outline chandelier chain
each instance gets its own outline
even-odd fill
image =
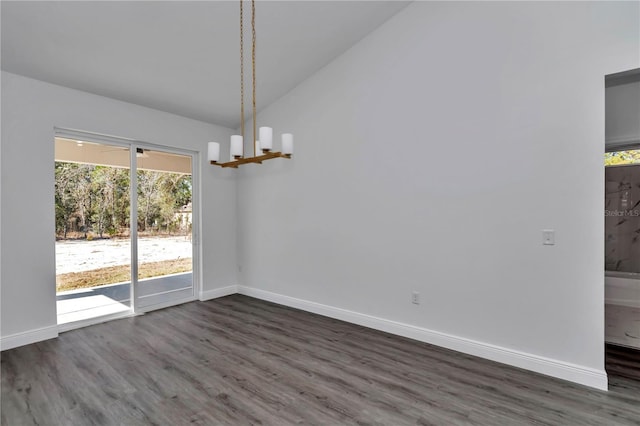
[[[255,148],[256,143],[257,139],[256,134],[256,72],[256,39],[255,16],[255,0],[252,0],[251,4],[252,6],[252,23],[251,21],[252,29],[252,95],[253,121],[253,137],[252,141],[254,156],[256,155]]]
[[[263,161],[278,158],[292,159],[293,149],[293,134],[282,134],[282,152],[271,151],[272,143],[272,128],[264,126],[264,141],[266,148],[259,150],[259,157],[256,147],[258,135],[257,127],[256,84],[256,22],[255,0],[251,0],[251,39],[252,85],[252,117],[253,137],[252,141],[253,149],[253,157],[242,156],[246,143],[245,135],[246,126],[245,105],[244,46],[244,2],[249,0],[240,0],[240,7],[239,11],[240,19],[240,99],[240,109],[241,117],[240,121],[241,135],[231,135],[231,153],[229,162],[220,162],[220,144],[216,142],[208,142],[208,157],[211,164],[226,168],[237,168],[241,165],[252,163],[262,164]]]
[[[241,100],[240,104],[241,112],[241,134],[244,140],[245,128],[244,99],[244,56],[243,17],[243,0],[241,0],[240,3],[240,80],[240,84]]]

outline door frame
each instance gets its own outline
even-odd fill
[[[150,311],[197,300],[202,285],[201,280],[202,272],[200,232],[201,224],[201,201],[199,155],[198,151],[175,147],[166,146],[142,141],[66,128],[54,127],[54,137],[59,137],[90,142],[102,143],[129,149],[130,157],[130,217],[131,261],[130,313],[102,316],[58,326],[60,332],[82,327],[114,319],[142,314]],[[135,292],[138,281],[137,202],[137,148],[152,150],[191,157],[192,197],[192,291],[191,297],[150,306],[138,307]]]
[[[200,289],[200,245],[199,241],[200,211],[200,204],[199,175],[195,176],[200,168],[195,166],[199,163],[199,153],[194,151],[136,141],[130,145],[130,156],[132,176],[130,180],[131,184],[130,222],[137,224],[131,231],[131,237],[136,239],[131,245],[132,251],[131,255],[132,259],[131,272],[132,276],[131,297],[131,306],[134,313],[139,314],[196,300]],[[192,193],[192,293],[188,297],[151,305],[140,306],[134,290],[138,287],[138,257],[137,206],[138,202],[137,191],[137,148],[148,150],[191,157]]]

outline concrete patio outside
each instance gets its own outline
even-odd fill
[[[126,312],[130,310],[130,282],[120,283],[62,292],[57,292],[57,312],[59,325],[107,315]],[[188,272],[141,280],[138,283],[139,306],[149,306],[164,301],[167,297],[178,298],[187,297],[192,294],[193,289],[192,272]]]
[[[58,324],[65,324],[97,317],[128,312],[131,305],[130,282],[121,282],[88,288],[57,292],[57,306]],[[112,266],[129,264],[131,256],[131,247],[129,239],[103,239],[94,241],[78,240],[56,241],[56,273],[81,272]],[[189,297],[193,291],[192,271],[138,280],[138,306],[143,307],[161,303],[169,298],[177,299]],[[192,257],[192,244],[188,237],[180,236],[178,237],[142,237],[138,239],[138,255],[139,263],[143,263]]]

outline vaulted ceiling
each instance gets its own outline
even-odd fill
[[[2,69],[17,74],[233,128],[239,125],[239,1],[125,1],[37,2],[1,1]],[[406,6],[409,2],[387,1],[258,1],[256,5],[258,110],[276,100],[350,47]],[[250,3],[245,1],[245,29],[250,25]],[[250,40],[245,40],[246,65],[250,65]],[[245,72],[245,84],[250,84],[250,67]]]

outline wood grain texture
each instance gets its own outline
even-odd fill
[[[234,295],[211,301],[190,303],[131,318],[62,333],[59,338],[2,352],[1,425],[182,425],[251,424],[284,425],[293,424],[452,425],[640,425],[640,383],[624,375],[610,375],[610,392],[603,392],[392,335],[240,295]],[[640,368],[640,361],[634,365],[634,354],[624,353],[625,369]]]
[[[606,348],[607,370],[608,374],[631,379],[640,382],[640,350],[633,348],[608,344]]]
[[[640,350],[640,308],[635,308],[627,306],[622,306],[610,304],[605,304],[605,339],[608,343],[630,347]]]

